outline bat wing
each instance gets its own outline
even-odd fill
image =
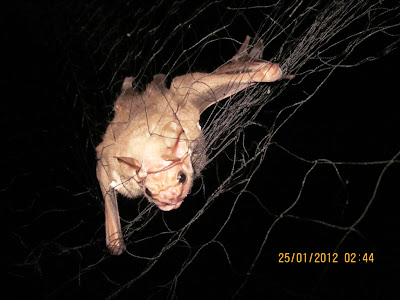
[[[108,248],[113,255],[119,255],[125,250],[125,246],[121,229],[120,220],[117,201],[117,196],[115,191],[112,187],[107,193],[108,194],[105,198],[105,214],[106,224],[105,222],[106,230],[106,243]]]
[[[261,59],[264,47],[262,40],[258,40],[250,51],[248,52],[250,38],[248,35],[240,48],[230,61],[220,67],[211,73],[191,73],[177,77],[172,81],[170,90],[174,93],[177,101],[180,100],[188,101],[199,110],[200,114],[209,106],[225,98],[235,94],[248,87],[253,85],[257,82],[273,82],[282,78],[282,71],[278,64],[267,61]]]
[[[100,164],[97,169],[97,174],[100,184],[104,200],[105,210],[105,219],[106,241],[107,246],[110,252],[114,255],[120,255],[125,249],[121,227],[116,192],[114,188],[109,183],[109,179],[105,170]]]

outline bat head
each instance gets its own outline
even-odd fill
[[[172,161],[170,165],[158,171],[152,171],[148,173],[144,181],[143,187],[145,196],[147,197],[149,201],[155,203],[160,210],[168,211],[179,208],[183,201],[190,191],[193,179],[193,171],[189,153],[177,161]]]
[[[142,190],[142,194],[146,196],[150,202],[155,203],[161,210],[168,211],[179,208],[183,201],[190,191],[193,180],[193,169],[191,159],[191,150],[189,146],[189,142],[181,126],[175,122],[170,122],[163,127],[161,134],[150,135],[145,145],[141,162],[132,157],[117,157],[123,173],[137,182]]]

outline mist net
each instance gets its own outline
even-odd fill
[[[53,36],[59,55],[55,63],[58,70],[58,103],[72,119],[71,129],[65,129],[71,147],[63,164],[63,181],[50,180],[54,195],[37,192],[42,196],[27,206],[23,226],[14,230],[20,245],[25,249],[12,274],[16,276],[30,274],[35,291],[50,298],[65,298],[87,294],[94,298],[132,297],[136,299],[261,299],[283,297],[319,299],[339,298],[355,291],[367,297],[375,295],[391,295],[395,285],[390,272],[395,270],[389,263],[396,252],[392,246],[398,212],[391,207],[399,199],[400,157],[399,122],[394,106],[399,99],[398,85],[400,6],[387,1],[216,1],[194,3],[187,1],[119,1],[112,3],[96,0],[85,3],[78,1],[61,1],[49,10],[54,24]],[[255,85],[210,107],[201,117],[200,124],[204,134],[195,150],[206,155],[203,160],[195,162],[197,175],[191,191],[180,208],[164,213],[144,198],[130,199],[117,196],[126,250],[121,256],[111,256],[105,246],[103,201],[95,174],[95,150],[113,116],[113,105],[125,77],[133,76],[135,86],[143,91],[155,74],[164,73],[170,82],[174,77],[192,72],[211,72],[226,62],[236,53],[247,35],[262,39],[265,46],[264,59],[278,63],[285,74],[296,75],[293,79]],[[31,232],[40,234],[40,238],[30,237]]]

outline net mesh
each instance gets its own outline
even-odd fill
[[[400,6],[387,1],[290,1],[214,1],[193,4],[188,1],[119,1],[112,3],[96,0],[89,2],[59,1],[48,9],[37,7],[50,21],[46,41],[51,41],[57,56],[50,59],[57,72],[55,87],[57,98],[47,106],[55,113],[40,128],[39,140],[50,147],[45,153],[49,168],[40,160],[37,167],[26,167],[22,160],[1,192],[9,197],[25,199],[6,206],[12,217],[9,236],[17,250],[9,273],[18,284],[22,278],[30,278],[29,288],[39,295],[56,298],[90,295],[96,298],[133,297],[140,299],[212,299],[266,297],[320,298],[339,297],[356,290],[366,296],[392,296],[394,283],[389,274],[394,269],[388,264],[396,251],[393,247],[397,213],[392,207],[399,196],[400,161],[399,122],[394,109],[399,95],[396,89],[400,17]],[[280,64],[285,74],[295,74],[296,78],[268,84],[259,83],[209,108],[200,118],[203,135],[196,150],[206,154],[206,159],[196,162],[198,175],[190,194],[178,211],[162,212],[142,198],[132,200],[119,197],[119,207],[127,251],[123,256],[113,257],[107,252],[104,241],[104,225],[101,194],[95,175],[95,150],[112,116],[113,104],[125,76],[134,76],[134,85],[143,90],[156,73],[165,73],[168,79],[191,72],[211,72],[234,55],[247,35],[261,38],[265,45],[264,58]],[[339,253],[339,263],[282,263],[280,253],[328,253]],[[357,262],[351,268],[345,261],[345,253],[356,253]],[[375,253],[375,262],[361,260],[364,253]],[[22,191],[21,184],[31,188]]]

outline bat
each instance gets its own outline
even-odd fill
[[[133,77],[126,77],[122,85],[121,92],[114,105],[114,118],[107,128],[102,141],[96,148],[97,158],[96,172],[104,200],[106,240],[107,246],[112,255],[119,255],[125,250],[125,246],[121,229],[117,198],[118,193],[130,198],[144,196],[161,210],[168,211],[179,208],[190,191],[194,176],[193,160],[195,156],[193,149],[202,133],[199,123],[200,116],[208,107],[249,87],[258,82],[273,82],[284,78],[291,79],[292,75],[284,76],[279,64],[263,60],[262,55],[264,47],[262,40],[258,39],[248,52],[250,39],[248,35],[237,53],[226,63],[211,73],[190,73],[174,78],[168,89],[165,82],[166,76],[162,74],[156,75],[143,92],[133,87]]]

